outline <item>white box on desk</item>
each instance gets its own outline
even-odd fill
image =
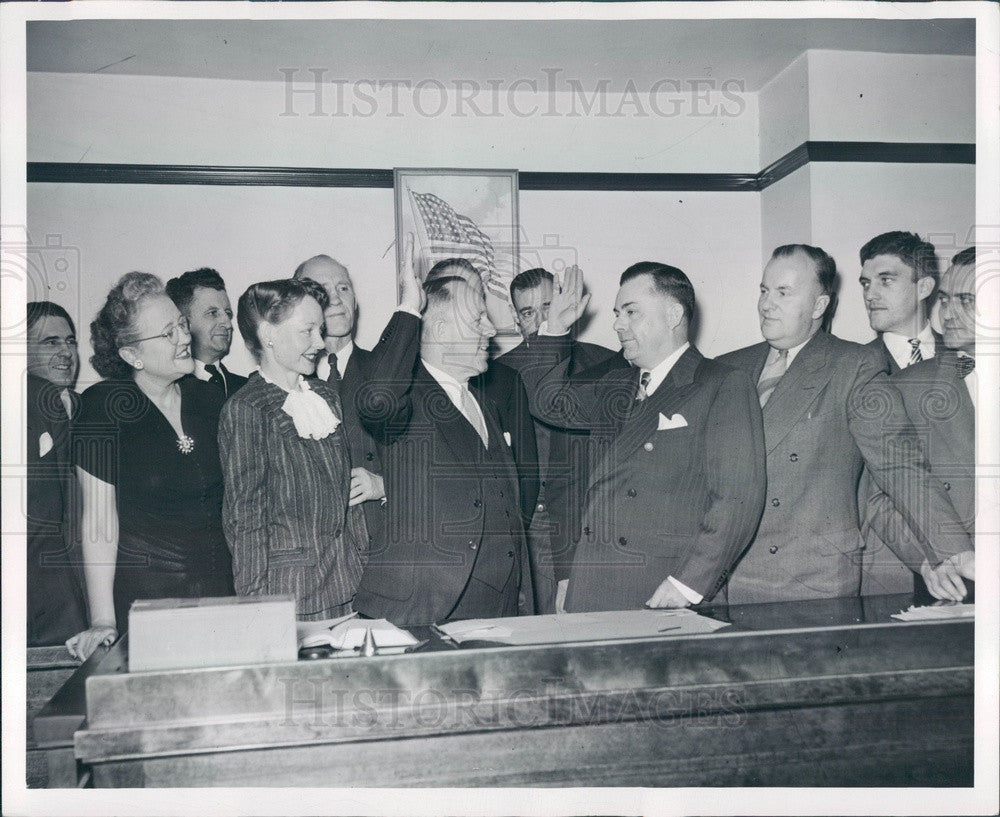
[[[294,661],[298,656],[294,597],[290,595],[269,596],[140,600],[133,602],[129,613],[128,646],[130,672],[226,666]]]

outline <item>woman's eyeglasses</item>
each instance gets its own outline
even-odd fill
[[[129,345],[148,340],[163,338],[168,340],[175,345],[180,343],[183,340],[190,337],[190,331],[187,319],[181,319],[168,330],[159,334],[138,339],[131,341]]]

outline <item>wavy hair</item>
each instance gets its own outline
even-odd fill
[[[163,285],[157,276],[149,273],[133,271],[125,274],[109,292],[105,302],[90,326],[91,342],[94,352],[90,361],[96,371],[105,378],[114,379],[133,378],[135,370],[119,356],[119,349],[128,345],[136,339],[135,318],[147,298],[165,293]]]

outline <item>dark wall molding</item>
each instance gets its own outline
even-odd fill
[[[975,164],[976,145],[964,143],[906,143],[806,141],[758,173],[665,173],[521,172],[518,177],[520,190],[600,191],[684,191],[759,192],[811,162]],[[152,184],[375,188],[393,188],[393,169],[369,169],[128,164],[28,162],[27,181],[49,183]]]

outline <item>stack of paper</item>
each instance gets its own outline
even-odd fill
[[[297,629],[299,648],[328,645],[345,654],[353,654],[363,646],[367,630],[371,632],[376,652],[381,655],[400,653],[420,642],[415,637],[384,619],[359,620],[354,613],[344,617],[329,620],[298,622]]]
[[[892,618],[903,621],[913,621],[974,618],[975,604],[955,604],[944,604],[928,606],[912,606],[905,611],[891,615]]]
[[[511,645],[562,643],[661,637],[710,633],[729,624],[700,615],[689,609],[673,610],[638,610],[531,616],[512,618],[463,620],[440,625],[438,629],[448,637],[459,643],[471,641],[488,641]]]

